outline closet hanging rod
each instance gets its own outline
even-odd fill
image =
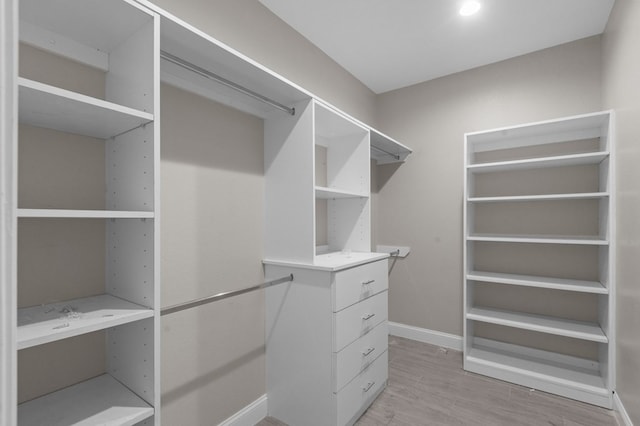
[[[294,278],[292,273],[290,275],[277,279],[269,281],[247,288],[225,292],[195,300],[190,302],[186,302],[168,307],[161,310],[161,315],[163,316],[213,302],[232,297],[253,291],[273,286],[279,284],[292,281]]]
[[[390,156],[397,160],[400,160],[400,156],[397,154],[392,153],[385,150],[376,146],[372,145],[371,144],[371,148]]]
[[[160,53],[161,58],[201,76],[217,82],[241,93],[274,107],[291,115],[295,115],[295,108],[289,107],[267,97],[242,86],[212,72],[182,59],[163,50]]]

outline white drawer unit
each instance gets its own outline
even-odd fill
[[[353,380],[343,389],[335,395],[337,410],[337,418],[338,424],[353,424],[361,414],[361,407],[368,407],[375,398],[383,389],[386,383],[388,376],[388,352],[385,351],[365,370]]]
[[[387,289],[388,289],[387,266],[385,262],[375,262],[334,273],[334,284],[332,287],[334,294],[333,302],[334,302],[333,310],[336,312]]]
[[[315,426],[352,425],[385,387],[388,375],[388,327],[387,323],[388,301],[387,254],[371,253],[368,257],[336,267],[290,265],[265,261],[265,271],[267,280],[293,273],[294,281],[269,288],[266,292],[266,328],[267,390],[269,415],[291,425],[301,424]]]
[[[387,321],[388,305],[387,292],[383,292],[364,300],[341,311],[334,314],[334,351],[339,351],[360,337],[368,333],[383,321]]]
[[[349,345],[340,351],[333,354],[333,366],[335,382],[334,388],[334,392],[338,392],[346,385],[357,375],[366,369],[383,353],[388,349],[388,325],[385,320],[372,330]]]

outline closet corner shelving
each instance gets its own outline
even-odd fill
[[[104,99],[87,95],[68,82],[59,87],[57,81],[39,81],[21,76],[17,78],[18,116],[21,128],[38,128],[39,135],[54,135],[48,143],[59,144],[61,167],[82,170],[90,184],[75,181],[73,189],[55,173],[50,175],[36,167],[28,152],[24,151],[13,178],[18,188],[18,205],[14,212],[17,222],[18,265],[51,263],[58,251],[82,251],[86,244],[102,254],[99,270],[104,269],[104,279],[94,283],[68,283],[54,272],[79,267],[67,256],[65,265],[56,265],[49,276],[39,277],[43,282],[34,283],[18,270],[17,282],[13,283],[19,296],[13,311],[18,319],[14,351],[37,351],[39,359],[50,358],[51,366],[64,361],[68,339],[81,339],[95,332],[104,333],[104,365],[97,365],[102,374],[82,378],[77,382],[46,383],[43,388],[29,389],[29,397],[17,405],[17,425],[113,424],[117,425],[160,424],[159,349],[159,187],[159,20],[157,14],[131,0],[73,0],[62,2],[42,2],[35,0],[19,0],[19,31],[21,45],[30,45],[54,55],[104,72]],[[73,154],[65,144],[68,138],[104,145],[101,156],[104,167],[92,172],[77,166],[86,159]],[[105,188],[88,201],[74,189],[100,187]],[[45,185],[57,195],[43,200],[35,188]],[[81,230],[87,222],[104,234],[83,235]],[[26,143],[35,144],[22,134],[14,144],[17,150]],[[31,184],[24,184],[19,177],[29,175]],[[46,240],[48,234],[60,236],[52,243]],[[87,346],[87,358],[96,349]]]
[[[608,408],[612,408],[612,393],[615,387],[615,281],[614,277],[615,233],[613,112],[607,111],[561,119],[465,134],[464,243],[464,369]]]
[[[309,101],[296,105],[296,116],[283,115],[265,120],[266,222],[270,225],[266,231],[266,252],[270,261],[291,261],[310,265],[323,262],[322,257],[341,252],[370,252],[370,129],[315,100]]]

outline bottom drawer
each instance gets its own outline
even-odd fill
[[[379,324],[370,332],[366,334],[337,353],[333,353],[333,364],[335,381],[333,391],[337,392],[350,382],[353,378],[366,368],[388,348],[388,331],[387,320]]]
[[[374,397],[385,385],[388,377],[388,351],[385,351],[366,369],[355,378],[339,392],[335,394],[337,409],[337,425],[353,424],[357,419],[373,401]]]

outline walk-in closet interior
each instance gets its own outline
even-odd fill
[[[640,168],[640,53],[640,2],[625,0],[340,1],[226,0],[0,0],[0,426],[161,425],[313,426],[566,424],[640,426]]]

